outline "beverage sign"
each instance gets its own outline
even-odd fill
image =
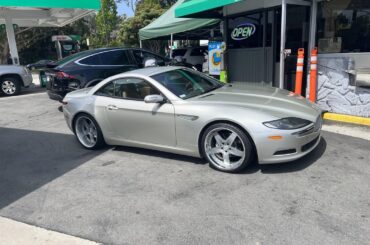
[[[256,26],[254,24],[250,23],[243,23],[245,24],[241,24],[234,28],[231,34],[231,37],[232,39],[237,41],[244,40],[250,37],[254,34],[256,30]]]
[[[209,50],[208,56],[209,58],[209,74],[212,75],[220,75],[222,58],[221,53],[222,55],[222,42],[209,42],[209,46],[208,44]]]

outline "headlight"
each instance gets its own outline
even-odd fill
[[[291,130],[301,128],[306,126],[312,123],[312,122],[307,120],[293,117],[289,117],[287,118],[283,118],[281,119],[262,123],[267,127],[276,129]]]

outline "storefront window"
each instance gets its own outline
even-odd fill
[[[370,52],[370,0],[332,0],[332,1],[319,2],[317,37],[318,47],[320,53],[343,53],[366,52]]]
[[[248,15],[231,18],[228,19],[228,48],[250,48],[263,47],[263,37],[264,15],[262,11],[261,13],[257,13]]]

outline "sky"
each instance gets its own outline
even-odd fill
[[[124,3],[118,3],[117,6],[118,14],[120,15],[125,14],[129,17],[133,16],[133,13],[131,8],[129,7]]]

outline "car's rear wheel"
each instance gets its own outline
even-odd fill
[[[21,89],[21,83],[18,78],[12,77],[5,77],[0,80],[0,88],[1,94],[5,95],[6,96],[11,96],[19,94]]]
[[[86,114],[79,114],[75,120],[74,127],[74,129],[75,133],[78,140],[85,148],[90,149],[97,149],[101,147],[105,144],[102,132],[98,124],[95,120],[95,119],[90,116]]]
[[[253,159],[253,153],[254,151],[252,142],[244,132],[240,128],[228,123],[217,123],[207,128],[204,133],[201,140],[201,150],[203,155],[208,161],[211,167],[221,171],[233,173],[242,171],[244,169],[250,164]]]

